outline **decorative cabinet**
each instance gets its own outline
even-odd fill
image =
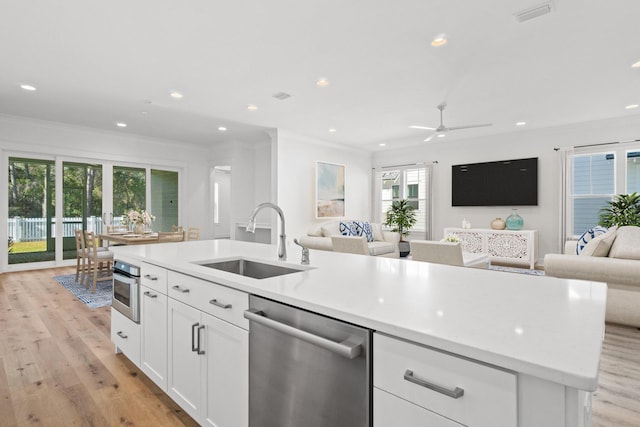
[[[511,263],[528,264],[529,268],[533,269],[537,260],[537,230],[505,230],[479,229],[445,228],[444,235],[454,234],[460,239],[463,252],[487,254],[491,260],[506,263]]]

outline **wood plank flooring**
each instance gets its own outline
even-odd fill
[[[74,268],[62,268],[0,274],[0,427],[43,426],[196,426],[196,423],[124,356],[114,354],[114,347],[110,340],[110,307],[91,310],[55,281],[53,276],[74,273]],[[593,427],[640,427],[640,329],[607,324],[600,371],[600,385],[593,397]]]
[[[130,426],[197,426],[196,422],[184,412],[123,355],[114,355],[114,347],[110,340],[110,307],[90,309],[55,281],[53,276],[74,273],[76,268],[63,268],[3,274],[0,278],[0,426]]]

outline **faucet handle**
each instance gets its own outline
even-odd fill
[[[306,265],[310,264],[309,263],[309,249],[301,244],[297,239],[298,238],[293,238],[293,242],[302,248],[302,253],[301,264]]]

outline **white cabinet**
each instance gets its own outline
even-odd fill
[[[201,424],[219,427],[244,427],[248,425],[248,331],[215,316],[209,314],[171,297],[168,301],[168,339],[169,357],[168,394],[190,415]],[[215,310],[227,310],[220,313],[233,313],[234,305],[226,302],[222,304],[225,308],[210,304],[209,300],[229,301],[219,296],[227,290],[218,285],[190,277],[170,272],[169,289],[178,286],[173,292],[182,300],[189,300],[191,294],[205,297],[192,300],[209,305]],[[237,309],[248,303],[248,295],[244,293],[244,298]]]
[[[374,427],[422,427],[426,426],[433,427],[463,427],[462,424],[457,423],[419,406],[375,387],[373,391]]]
[[[116,347],[116,352],[122,351],[136,366],[140,366],[140,325],[134,322],[113,308],[111,308],[111,339]]]
[[[482,427],[512,427],[518,425],[517,410],[517,377],[515,373],[495,368],[416,344],[411,343],[384,335],[375,332],[373,355],[374,366],[373,375],[375,387],[394,396],[378,395],[377,399],[397,411],[408,408],[407,417],[416,425],[415,419],[420,417],[420,412],[425,417],[433,418],[435,425],[451,426],[433,414],[461,424]],[[390,427],[403,424],[382,422],[386,419],[393,421],[395,417],[403,416],[399,411],[385,416],[376,422],[375,427]],[[403,399],[419,407],[408,406],[392,399]],[[374,400],[374,410],[377,414],[381,408],[376,409]]]
[[[444,231],[445,236],[451,234],[455,235],[460,239],[463,251],[470,253],[480,253],[488,255],[492,260],[507,263],[527,263],[532,270],[537,260],[537,230],[504,230],[480,229],[445,228]]]
[[[167,391],[167,366],[168,351],[167,342],[168,338],[167,333],[167,296],[155,290],[143,285],[140,289],[141,341],[141,363],[140,367],[145,374],[160,387],[163,391]]]

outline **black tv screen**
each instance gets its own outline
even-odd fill
[[[457,165],[452,165],[452,206],[522,206],[538,204],[538,176],[537,158],[520,159]]]

